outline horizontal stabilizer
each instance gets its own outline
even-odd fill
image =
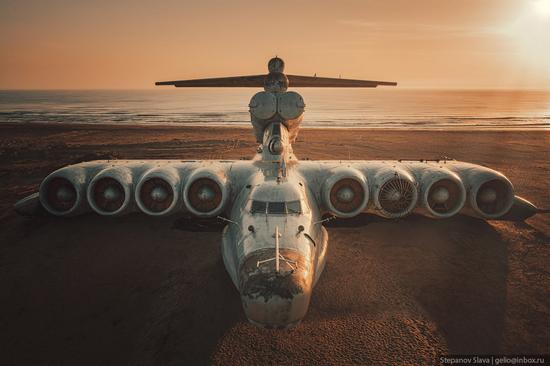
[[[176,87],[263,87],[266,75],[251,75],[247,76],[242,76],[200,79],[184,80],[170,81],[156,82],[155,85],[173,85]]]
[[[289,85],[293,87],[348,87],[355,88],[376,87],[380,85],[389,86],[397,86],[396,82],[377,81],[367,80],[344,79],[340,78],[333,78],[310,76],[288,75],[287,76],[289,80]]]
[[[267,75],[250,75],[248,76],[243,76],[182,80],[156,82],[155,85],[172,85],[176,87],[263,87]],[[396,86],[397,82],[348,79],[293,75],[287,75],[289,87],[338,87],[361,88],[369,88],[376,87],[380,85],[385,86]]]

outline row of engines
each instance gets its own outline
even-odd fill
[[[358,167],[342,166],[329,169],[329,174],[322,173],[321,184],[312,190],[318,189],[325,209],[338,217],[347,218],[369,211],[388,218],[401,218],[414,211],[436,218],[447,218],[461,212],[487,219],[496,219],[507,213],[515,202],[512,184],[502,174],[487,168],[466,163],[452,162],[443,166],[416,163],[411,165],[403,164],[386,165],[372,162],[373,166]],[[198,217],[212,217],[224,212],[230,195],[228,182],[223,169],[215,166],[206,167],[199,165],[182,170],[173,165],[149,166],[126,164],[85,163],[60,169],[45,178],[40,187],[39,197],[42,205],[49,213],[59,216],[71,216],[92,210],[102,215],[117,215],[138,210],[150,215],[159,216],[171,214],[183,209]]]
[[[190,173],[184,181],[178,171],[173,167],[154,167],[142,172],[133,171],[130,167],[113,165],[104,167],[83,166],[68,167],[57,171],[48,176],[41,184],[39,194],[41,204],[49,213],[59,216],[71,216],[92,210],[99,214],[110,216],[124,214],[138,209],[149,215],[158,216],[167,215],[182,209],[182,205],[191,213],[199,217],[211,217],[222,213],[229,196],[225,174],[212,168],[198,168]]]
[[[514,194],[513,187],[509,180],[498,172],[482,167],[464,163],[457,165],[450,164],[446,167],[432,166],[418,164],[410,168],[397,166],[376,168],[369,178],[361,171],[352,167],[342,167],[334,169],[329,177],[324,182],[321,189],[322,199],[326,209],[338,217],[349,218],[367,210],[388,218],[398,218],[406,216],[413,211],[435,218],[448,218],[460,212],[487,219],[496,219],[507,213],[514,203]]]

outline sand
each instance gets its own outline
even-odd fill
[[[179,127],[52,125],[35,124],[21,125],[1,124],[0,129],[0,315],[0,365],[61,365],[136,364],[140,365],[241,364],[354,364],[409,365],[432,364],[441,353],[550,353],[550,216],[533,217],[525,223],[488,222],[461,216],[439,222],[415,215],[398,221],[374,220],[359,228],[329,227],[330,240],[327,266],[313,294],[309,313],[299,327],[286,331],[263,330],[245,322],[239,298],[223,266],[219,249],[220,232],[185,232],[174,218],[153,218],[135,214],[120,218],[106,218],[91,214],[70,219],[17,217],[11,208],[16,200],[36,190],[41,179],[54,169],[77,161],[107,158],[250,158],[256,145],[250,129]],[[550,132],[463,132],[395,131],[303,129],[294,148],[299,158],[324,159],[380,159],[449,157],[489,166],[505,173],[515,185],[516,193],[544,207],[550,207]]]

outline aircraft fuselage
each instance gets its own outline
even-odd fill
[[[272,163],[258,163],[258,172],[252,176],[250,180],[236,197],[230,215],[231,222],[226,227],[223,233],[222,252],[225,266],[234,284],[240,292],[244,310],[249,320],[257,324],[268,327],[281,328],[294,325],[302,319],[307,311],[312,289],[324,268],[325,262],[328,236],[326,231],[320,222],[320,213],[311,192],[307,188],[305,181],[295,169],[289,169],[284,180],[269,175]]]

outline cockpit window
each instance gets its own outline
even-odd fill
[[[285,206],[285,202],[269,202],[268,205],[268,213],[271,214],[285,214],[286,212]]]
[[[300,201],[291,201],[286,203],[287,212],[290,214],[300,214],[302,213]]]
[[[250,211],[253,215],[257,213],[264,214],[267,212],[269,214],[302,214],[302,206],[299,200],[295,201],[285,202],[270,202],[251,200]]]
[[[267,202],[253,200],[251,206],[250,211],[252,214],[257,213],[266,213]]]

